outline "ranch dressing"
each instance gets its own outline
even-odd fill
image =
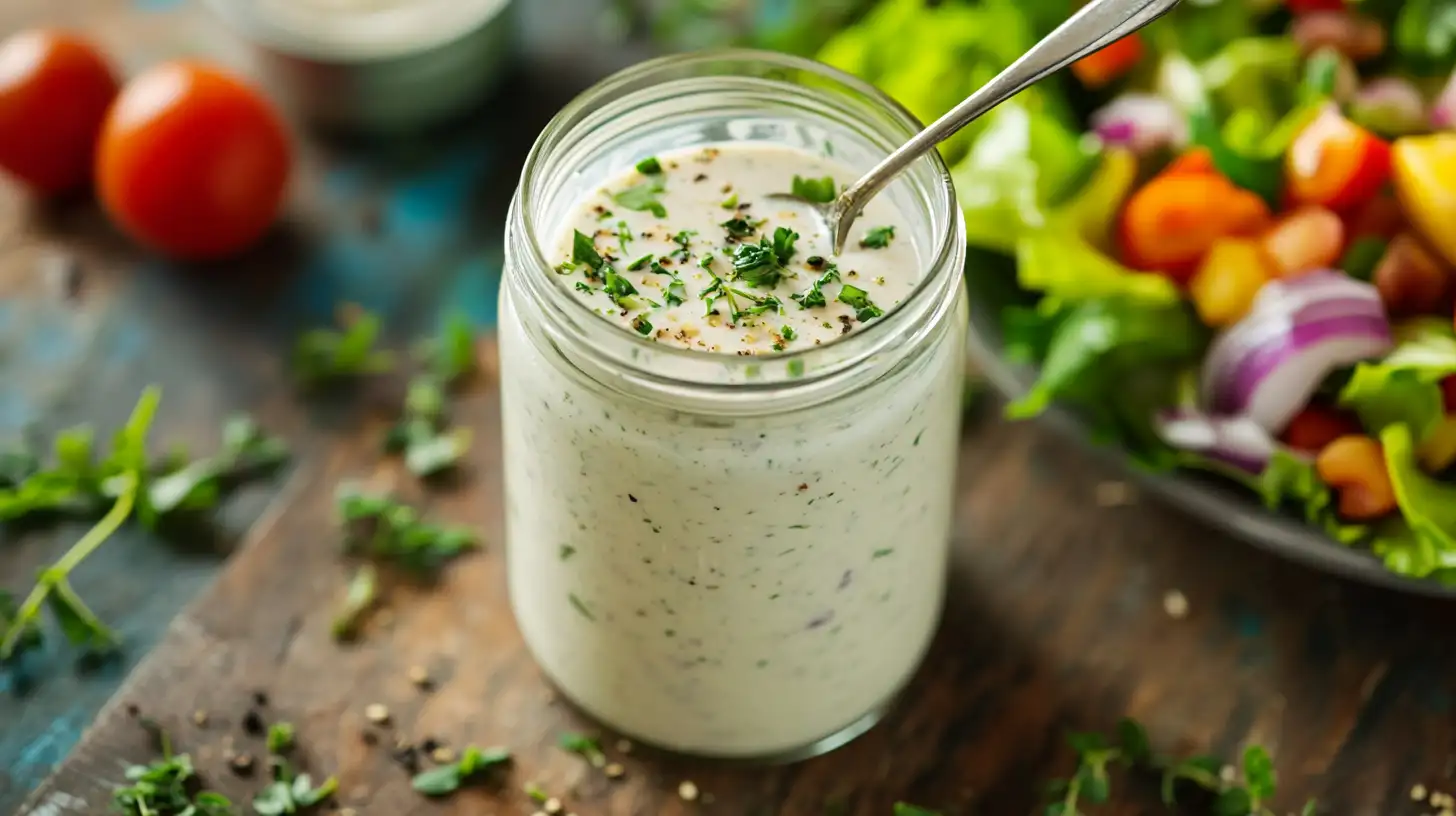
[[[567,696],[611,728],[676,751],[727,757],[781,756],[829,748],[867,728],[913,673],[935,629],[943,593],[957,447],[965,316],[963,296],[935,344],[855,394],[802,410],[752,419],[695,416],[591,386],[531,336],[507,285],[501,309],[501,355],[509,583],[513,607],[525,640],[544,671]],[[555,269],[511,269],[509,273],[552,275],[562,298],[576,298],[604,319],[645,340],[722,357],[770,357],[790,349],[833,343],[886,319],[922,283],[924,264],[907,233],[912,226],[886,195],[871,201],[845,254],[831,258],[829,235],[801,205],[767,198],[793,189],[795,179],[830,179],[833,193],[856,175],[827,156],[770,144],[725,143],[652,156],[585,193],[559,224],[543,225],[542,251]],[[796,233],[790,252],[774,252],[780,228]]]

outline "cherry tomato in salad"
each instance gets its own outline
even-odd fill
[[[1285,6],[1291,13],[1297,15],[1323,11],[1343,11],[1346,7],[1345,0],[1285,0]]]
[[[1122,261],[1133,268],[1161,272],[1181,283],[1186,282],[1215,242],[1223,238],[1256,236],[1266,229],[1272,219],[1268,207],[1258,195],[1238,187],[1226,178],[1214,173],[1181,173],[1155,177],[1130,197],[1119,219],[1118,242]]]
[[[117,94],[118,83],[108,63],[96,47],[83,38],[62,31],[39,29],[16,33],[0,44],[0,167],[41,194],[52,195],[79,188],[90,179],[97,139],[108,107]]]
[[[135,239],[164,253],[189,261],[216,258],[236,253],[259,238],[273,222],[283,200],[290,169],[290,146],[281,120],[269,102],[250,86],[220,69],[193,62],[180,61],[161,64],[126,84],[105,122],[97,157],[98,189],[104,208]]]
[[[1127,74],[1142,59],[1145,49],[1142,39],[1136,32],[1117,40],[1102,49],[1075,62],[1071,67],[1073,73],[1081,83],[1089,88],[1098,88],[1103,87]]]
[[[1331,108],[1317,116],[1292,142],[1286,158],[1287,191],[1291,199],[1298,204],[1314,204],[1338,211],[1344,211],[1363,204],[1378,194],[1391,178],[1391,148],[1387,143],[1344,117]]]
[[[1357,419],[1346,412],[1312,403],[1293,418],[1280,436],[1281,441],[1289,447],[1303,453],[1316,454],[1338,438],[1361,433],[1362,429]]]
[[[1262,248],[1273,263],[1277,277],[1290,277],[1335,265],[1343,252],[1345,227],[1339,216],[1322,207],[1311,206],[1300,208],[1284,215],[1261,239]]]

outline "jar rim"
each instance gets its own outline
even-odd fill
[[[727,383],[687,382],[654,370],[638,369],[636,379],[668,385],[685,385],[712,390],[755,391],[801,385],[816,379],[829,379],[897,344],[897,336],[906,334],[904,322],[929,312],[936,318],[955,302],[949,276],[958,281],[964,249],[964,226],[949,171],[938,151],[929,151],[904,172],[929,165],[934,177],[931,207],[946,214],[946,227],[936,230],[932,248],[920,265],[928,274],[893,311],[857,331],[818,346],[788,349],[769,355],[742,356],[712,353],[657,343],[603,320],[581,299],[544,296],[559,318],[587,333],[597,333],[597,326],[610,332],[611,342],[634,354],[645,350],[667,361],[690,365],[712,364],[743,368],[772,363],[792,372],[796,360],[802,373],[805,359],[856,346],[862,350],[837,364],[806,375],[791,374],[789,378]],[[654,58],[623,69],[589,87],[560,110],[543,129],[526,158],[511,218],[513,228],[519,223],[525,238],[517,248],[526,251],[531,272],[553,269],[543,250],[534,215],[537,192],[531,180],[540,176],[558,139],[596,109],[603,98],[642,92],[645,79],[699,66],[737,62],[769,69],[795,71],[822,78],[877,107],[900,132],[893,136],[906,139],[923,129],[923,124],[899,102],[863,80],[824,63],[807,58],[759,49],[716,49]],[[541,296],[543,287],[561,290],[547,273],[524,282],[533,293]]]

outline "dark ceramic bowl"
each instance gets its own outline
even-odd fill
[[[1294,517],[1268,511],[1257,498],[1238,486],[1207,475],[1191,472],[1149,473],[1135,467],[1115,450],[1096,446],[1097,453],[1114,460],[1145,489],[1216,528],[1243,539],[1259,547],[1318,570],[1416,595],[1456,598],[1456,587],[1389,572],[1373,554],[1341,545]],[[1002,355],[1001,307],[1017,298],[1012,280],[1014,271],[1007,262],[973,255],[965,270],[971,302],[969,343],[972,362],[990,384],[1010,400],[1025,395],[1036,378],[1035,368],[1010,363]],[[1076,416],[1055,406],[1040,417],[1039,421],[1091,447]]]

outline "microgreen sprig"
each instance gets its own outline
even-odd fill
[[[394,368],[395,360],[393,353],[374,349],[381,330],[381,320],[367,311],[350,316],[342,330],[316,329],[304,333],[299,339],[294,351],[293,368],[296,379],[307,388],[331,382],[385,372]]]
[[[512,754],[506,749],[497,747],[483,750],[472,745],[464,749],[458,761],[421,772],[412,778],[412,788],[427,796],[442,796],[450,794],[471,781],[484,777],[489,770],[507,765],[512,761]]]
[[[125,776],[129,784],[117,788],[113,795],[113,807],[124,816],[235,816],[234,804],[223,795],[214,792],[197,790],[200,786],[192,761],[187,754],[173,755],[170,740],[166,733],[159,731],[158,738],[161,744],[162,758],[145,765],[132,765],[126,769]]]

